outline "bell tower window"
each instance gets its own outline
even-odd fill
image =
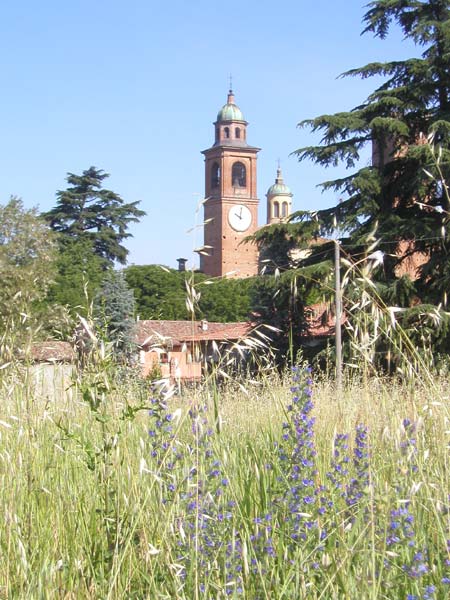
[[[240,139],[241,135],[240,136],[241,132],[240,128],[236,127],[235,130],[235,137],[238,139]]]
[[[237,187],[246,188],[246,168],[244,164],[240,162],[235,162],[232,167],[232,183],[233,187]]]
[[[288,204],[287,202],[283,202],[282,205],[282,218],[287,217],[288,213]]]
[[[273,204],[273,217],[275,218],[279,218],[279,204],[276,200]]]
[[[216,162],[214,162],[212,166],[211,173],[211,188],[215,188],[219,187],[220,181],[220,165]]]
[[[227,139],[229,139],[230,135],[230,131],[229,127],[225,127],[224,130],[224,137]]]

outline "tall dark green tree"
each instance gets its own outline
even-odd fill
[[[88,310],[91,302],[99,288],[105,276],[113,267],[115,262],[125,263],[128,252],[123,243],[131,235],[128,231],[128,225],[139,220],[145,213],[137,208],[138,202],[125,203],[121,197],[113,191],[103,188],[103,182],[109,175],[92,166],[80,175],[69,173],[67,179],[69,186],[66,190],[57,192],[57,204],[53,209],[43,215],[54,231],[58,233],[59,253],[56,265],[58,272],[50,289],[47,301],[51,303],[57,302],[71,308],[73,313]]]
[[[320,234],[327,235],[334,229],[336,215],[341,228],[349,237],[348,243],[355,253],[361,251],[375,238],[379,240],[379,248],[386,254],[384,269],[379,271],[385,290],[392,290],[400,267],[414,252],[423,252],[430,260],[417,268],[417,280],[410,290],[410,294],[428,302],[445,301],[450,284],[450,249],[449,232],[450,200],[448,186],[450,179],[450,12],[448,0],[378,0],[370,3],[364,17],[365,31],[383,39],[387,36],[391,25],[397,22],[406,37],[423,49],[421,56],[399,61],[395,60],[385,63],[374,62],[343,74],[365,78],[384,76],[385,80],[363,103],[349,111],[320,116],[300,123],[301,127],[308,127],[322,135],[320,145],[305,147],[295,151],[300,160],[308,159],[326,167],[342,163],[353,172],[343,178],[322,183],[323,188],[339,192],[343,199],[339,206],[319,212]],[[373,165],[357,169],[362,150],[367,146],[373,146]],[[303,235],[301,225],[296,233]]]
[[[92,245],[93,251],[98,257],[111,264],[115,261],[125,265],[128,251],[122,242],[132,235],[128,231],[129,224],[137,221],[146,213],[138,208],[139,202],[126,203],[117,193],[103,188],[103,182],[109,175],[103,171],[91,166],[80,175],[69,173],[67,179],[69,186],[66,190],[57,192],[57,205],[44,215],[53,230],[60,234],[60,240],[62,245],[68,240],[72,240],[88,242]]]
[[[413,342],[421,343],[423,327],[419,317],[441,302],[445,305],[450,284],[450,241],[449,237],[450,199],[449,193],[450,171],[450,8],[448,0],[377,0],[370,3],[364,18],[364,31],[384,40],[393,24],[400,26],[405,37],[422,49],[421,55],[403,61],[375,62],[349,71],[342,76],[367,78],[383,76],[384,80],[362,104],[346,112],[325,115],[302,121],[300,125],[322,135],[319,145],[304,147],[296,151],[299,160],[311,160],[324,168],[342,164],[349,170],[348,176],[322,183],[323,190],[334,190],[341,198],[339,205],[316,213],[297,212],[289,223],[260,229],[254,237],[273,268],[292,270],[305,278],[327,277],[324,293],[330,290],[334,244],[322,241],[340,231],[342,247],[350,261],[361,263],[373,250],[374,242],[384,254],[384,267],[372,271],[375,294],[389,304],[407,308],[398,315]],[[447,316],[442,313],[434,325],[441,330],[434,337],[434,348],[442,351],[450,348]],[[289,317],[290,306],[287,299],[283,306],[278,305],[275,319],[281,322]],[[361,159],[366,148],[372,149],[373,164],[361,167]]]

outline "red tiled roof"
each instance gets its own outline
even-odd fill
[[[242,338],[248,335],[254,326],[248,322],[226,323],[216,323],[204,321],[170,321],[144,320],[137,322],[137,341],[139,345],[144,345],[153,344],[167,340],[171,340],[172,343],[179,344],[192,341],[234,341]]]
[[[31,357],[36,362],[72,362],[75,358],[75,353],[73,347],[69,342],[59,341],[47,341],[43,342],[36,342],[31,345]]]

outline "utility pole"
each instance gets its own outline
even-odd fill
[[[342,390],[342,342],[341,331],[342,309],[342,294],[340,276],[340,242],[338,238],[337,219],[336,220],[335,252],[335,335],[336,377],[336,387],[339,394]]]

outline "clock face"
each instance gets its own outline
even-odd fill
[[[252,221],[252,216],[250,211],[248,207],[244,205],[239,204],[231,207],[228,214],[228,219],[229,223],[233,229],[239,232],[243,232],[247,230],[250,226]]]

